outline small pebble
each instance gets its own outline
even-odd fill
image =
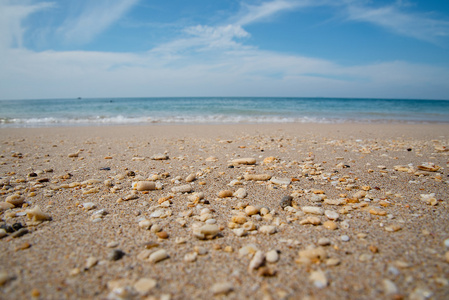
[[[378,247],[374,246],[375,245],[371,245],[367,248],[373,253],[377,253],[379,252]]]
[[[370,214],[375,215],[382,216],[386,216],[387,214],[388,213],[384,210],[377,208],[371,208],[369,211]]]
[[[279,185],[290,185],[291,181],[291,179],[289,178],[278,178],[272,177],[270,180],[271,183]]]
[[[292,206],[292,201],[293,197],[291,196],[285,196],[281,199],[280,204],[281,208],[283,209],[288,206]]]
[[[233,193],[233,196],[238,198],[241,199],[245,198],[247,195],[247,190],[243,188],[239,188],[236,192]]]
[[[245,174],[244,177],[245,180],[250,181],[267,181],[271,179],[271,175],[267,174]]]
[[[361,254],[358,259],[360,260],[358,261],[364,262],[369,261],[373,258],[372,254],[364,253],[365,254]]]
[[[243,228],[235,228],[237,229],[233,229],[233,232],[236,236],[241,237],[246,235],[247,233],[247,231]]]
[[[260,266],[262,267],[258,268],[257,274],[258,276],[269,277],[275,276],[277,272],[271,268],[267,266]]]
[[[13,230],[16,231],[21,230],[19,229],[23,228],[23,225],[21,223],[17,222],[18,223],[14,223],[12,226]]]
[[[230,162],[232,166],[233,165],[237,165],[241,164],[248,165],[252,165],[256,164],[256,159],[252,158],[238,158],[240,159],[235,159]]]
[[[6,197],[5,202],[6,202],[15,206],[15,207],[19,207],[20,206],[25,202],[25,198],[24,197],[17,194],[16,194]]]
[[[323,288],[327,286],[328,285],[328,281],[325,274],[322,270],[319,270],[311,272],[310,279],[317,288]]]
[[[39,290],[35,288],[33,288],[31,292],[31,296],[34,298],[36,298],[40,297],[41,294]]]
[[[151,157],[152,160],[165,160],[169,159],[169,156],[165,154],[157,153],[159,154],[156,154],[152,156]]]
[[[216,283],[212,286],[210,290],[214,295],[227,294],[233,291],[234,287],[233,287],[232,283],[228,282],[219,282],[221,283]]]
[[[336,258],[330,258],[326,260],[326,265],[329,266],[336,266],[340,264],[341,263],[340,259]]]
[[[155,280],[151,278],[140,278],[133,286],[136,291],[140,294],[147,294],[151,290],[156,287],[157,284],[156,280]]]
[[[184,261],[187,262],[193,262],[197,260],[198,254],[195,252],[191,252],[193,253],[189,253],[184,256]]]
[[[382,283],[384,292],[387,295],[393,295],[398,293],[398,289],[395,283],[388,279],[383,279]]]
[[[343,242],[348,242],[350,240],[349,236],[345,235],[343,235],[340,237]]]
[[[138,181],[140,182],[133,183],[132,187],[138,191],[145,191],[156,190],[156,184],[155,182],[147,181]]]
[[[173,193],[190,193],[192,190],[192,186],[189,184],[185,184],[187,185],[183,185],[174,187],[171,189]]]
[[[8,273],[4,271],[0,271],[0,286],[3,286],[7,281],[11,279],[11,278],[8,274]]]
[[[250,270],[255,270],[262,266],[264,264],[265,260],[265,254],[261,251],[257,251],[250,262],[249,267]]]
[[[276,227],[272,225],[264,225],[260,227],[258,231],[261,233],[266,234],[272,234],[276,233]]]
[[[222,190],[218,192],[218,196],[219,198],[223,198],[232,197],[233,196],[233,192],[229,190]]]
[[[191,174],[187,176],[185,180],[187,182],[191,182],[195,180],[196,179],[196,175],[195,174]]]
[[[96,207],[95,203],[91,202],[86,202],[88,203],[83,203],[82,205],[85,210],[90,210],[96,208]]]
[[[253,206],[250,205],[245,208],[245,213],[249,216],[251,216],[259,213],[260,209],[254,206]]]
[[[323,227],[325,227],[325,228],[330,230],[334,230],[338,228],[337,224],[335,222],[328,220],[330,221],[327,221],[323,223]]]
[[[266,253],[266,261],[270,263],[276,263],[279,259],[279,252],[276,250],[272,250]]]
[[[88,269],[92,268],[94,266],[98,263],[98,259],[94,257],[89,257],[86,261],[85,268]]]
[[[327,257],[327,253],[324,247],[312,247],[302,250],[301,249],[298,253],[299,257],[296,261],[296,262],[304,264],[310,264],[313,262],[322,261],[326,259]]]
[[[21,229],[17,231],[12,233],[11,236],[11,237],[16,238],[20,237],[28,233],[29,233],[28,229],[24,228],[21,228]]]
[[[27,242],[26,242],[22,244],[21,244],[15,248],[15,251],[18,251],[27,249],[31,247],[31,244]]]
[[[300,225],[305,225],[309,224],[314,225],[320,225],[321,223],[321,222],[320,218],[315,216],[310,216],[312,217],[308,217],[300,221]]]
[[[157,238],[163,239],[167,239],[169,237],[168,233],[164,231],[159,231],[161,232],[157,232],[156,235],[159,237]]]
[[[110,251],[108,255],[108,260],[115,261],[120,260],[125,254],[122,250],[118,249],[113,249],[115,250]]]
[[[110,241],[112,242],[107,242],[109,243],[105,246],[109,248],[114,248],[118,246],[119,244],[119,243],[115,241]]]
[[[193,235],[199,239],[203,240],[206,239],[212,239],[217,236],[217,235],[219,232],[220,231],[218,226],[215,224],[207,224],[193,230]]]
[[[208,253],[208,249],[204,247],[199,246],[195,246],[194,249],[194,250],[197,254],[202,256],[207,254]]]
[[[169,256],[165,249],[161,249],[156,251],[151,254],[150,255],[148,259],[150,262],[155,263],[159,262],[168,258],[169,258]]]
[[[323,237],[324,238],[320,238],[317,243],[320,246],[329,246],[331,243],[330,239]]]
[[[324,210],[322,208],[313,206],[305,206],[301,208],[304,213],[309,214],[322,215],[324,214]]]
[[[336,212],[331,210],[325,210],[324,215],[325,213],[325,216],[330,220],[334,220],[332,221],[338,220],[339,216],[340,215]]]
[[[143,229],[148,230],[152,225],[152,221],[151,221],[147,219],[143,219],[145,220],[141,220],[138,224],[139,227]]]
[[[42,211],[39,207],[40,206],[34,206],[36,207],[32,209],[28,209],[24,212],[26,212],[28,218],[32,220],[33,222],[38,223],[49,220],[51,220],[51,217]]]

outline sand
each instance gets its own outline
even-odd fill
[[[265,124],[261,125],[209,125],[8,129],[0,129],[0,194],[2,227],[13,232],[0,231],[0,283],[0,299],[239,299],[447,299],[449,295],[449,187],[449,151],[449,124]],[[151,180],[162,190],[133,191],[133,182]],[[247,196],[219,198],[219,192],[229,190],[233,193],[240,189],[246,190]],[[273,179],[261,181],[245,180],[244,174],[267,175]],[[255,165],[235,164],[230,161],[243,158],[256,159]],[[171,188],[190,185],[190,193],[174,193]],[[10,227],[17,222],[27,229],[15,234]],[[8,209],[7,198],[24,202]],[[282,209],[287,197],[291,195],[291,205]],[[43,214],[37,215],[30,211],[38,206]]]

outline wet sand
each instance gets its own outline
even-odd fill
[[[212,299],[409,299],[447,299],[449,295],[449,176],[449,124],[265,124],[260,125],[111,126],[107,127],[0,129],[0,226],[0,299]],[[142,182],[149,190],[133,190],[133,183]]]

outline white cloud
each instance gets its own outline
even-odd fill
[[[154,53],[133,54],[129,53],[112,53],[79,51],[73,52],[61,52],[47,51],[38,53],[25,50],[11,50],[9,56],[13,62],[0,60],[0,89],[2,98],[92,97],[173,96],[305,96],[352,97],[447,98],[449,91],[445,78],[449,78],[448,69],[398,61],[348,67],[325,60],[295,55],[288,55],[254,49],[239,49],[222,53],[213,60],[205,62],[198,58],[190,55],[177,56],[175,65],[172,57],[162,57]]]
[[[271,17],[276,14],[282,11],[289,10],[303,3],[305,5],[309,5],[310,1],[304,0],[306,1],[297,1],[277,0],[265,2],[260,5],[255,6],[253,5],[249,5],[243,4],[244,10],[244,15],[240,16],[240,18],[237,23],[240,25],[244,25],[265,19]]]
[[[132,7],[140,0],[96,0],[94,1],[87,1],[85,6],[81,13],[66,20],[62,26],[58,30],[59,34],[62,35],[66,43],[71,44],[84,44],[89,42],[109,27],[126,13]]]
[[[28,16],[41,10],[49,8],[54,6],[54,4],[49,2],[45,2],[33,5],[30,5],[23,1],[18,1],[0,0],[0,49],[15,47],[22,47],[23,43],[23,36],[25,32],[25,28],[23,27],[22,23]]]
[[[369,1],[363,0],[301,0],[273,0],[257,5],[247,5],[243,4],[243,9],[236,23],[243,26],[248,24],[265,20],[285,11],[297,10],[309,7],[331,7],[342,10],[346,20],[360,22],[370,23],[388,30],[398,35],[402,35],[429,42],[436,43],[442,38],[447,38],[449,35],[449,21],[433,18],[426,14],[422,14],[406,12],[406,8],[412,6],[408,2],[396,1],[389,5],[376,6],[368,5]]]
[[[201,44],[205,44],[211,48],[222,48],[237,45],[233,38],[240,38],[249,37],[250,34],[244,30],[241,26],[237,25],[230,24],[228,25],[215,27],[198,25],[196,26],[186,28],[185,31],[188,34],[199,38],[198,40]]]
[[[400,61],[363,64],[349,67],[324,59],[265,51],[244,44],[251,35],[244,28],[248,23],[264,20],[286,10],[314,4],[318,2],[276,0],[249,7],[233,22],[212,26],[201,25],[186,27],[179,38],[158,46],[145,53],[123,53],[80,51],[50,51],[36,52],[24,49],[6,49],[0,64],[0,98],[101,97],[162,96],[295,96],[362,97],[447,98],[449,87],[445,81],[449,76],[449,69]],[[71,41],[86,42],[119,19],[136,0],[121,2],[107,11],[112,12],[112,16],[105,16],[106,12],[99,9],[104,2],[91,12],[71,19],[65,25],[73,24],[73,30],[61,29]],[[30,14],[45,7],[29,7],[15,18],[16,29],[10,26],[0,30],[9,32],[9,39],[20,37],[24,29],[20,22]],[[366,9],[352,13],[354,21],[372,22],[374,11]],[[94,23],[95,15],[98,19],[98,28],[88,28]],[[386,16],[386,12],[380,11],[378,16]]]
[[[437,43],[441,37],[449,37],[449,21],[445,21],[432,18],[422,14],[417,14],[407,13],[402,10],[403,6],[401,2],[391,5],[374,8],[363,5],[360,1],[347,1],[346,11],[348,20],[354,21],[367,22],[384,28],[398,34],[433,43]]]

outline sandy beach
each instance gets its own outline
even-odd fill
[[[173,125],[0,129],[0,238],[0,299],[412,299],[449,299],[449,124],[341,124],[188,125]]]

